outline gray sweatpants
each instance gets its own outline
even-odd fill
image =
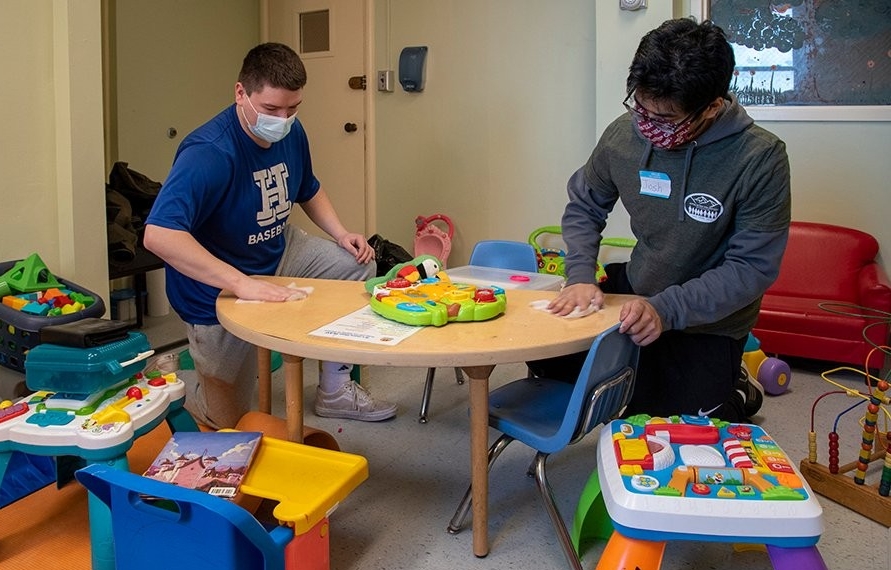
[[[256,348],[228,332],[220,325],[187,325],[190,354],[195,364],[195,375],[182,374],[186,387],[186,408],[198,422],[217,429],[234,427],[238,420],[250,410],[258,374]],[[372,262],[366,265],[357,264],[353,256],[333,241],[310,235],[289,223],[286,229],[286,248],[275,274],[283,276],[365,281],[376,274],[376,264]]]

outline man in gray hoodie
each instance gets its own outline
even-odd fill
[[[728,89],[735,66],[733,51],[722,29],[711,23],[682,19],[668,21],[642,38],[628,73],[626,112],[606,128],[587,163],[570,178],[562,229],[567,248],[565,287],[549,308],[562,316],[577,308],[601,305],[604,293],[631,293],[641,296],[622,305],[620,330],[642,347],[633,398],[626,413],[705,415],[731,421],[744,421],[759,411],[764,390],[741,370],[741,358],[747,337],[757,318],[762,296],[777,276],[787,239],[791,208],[789,163],[783,141],[755,124]],[[607,265],[607,281],[597,284],[595,272],[601,238],[609,214],[619,199],[630,215],[630,225],[637,242],[627,263]],[[534,374],[573,378],[582,364],[579,355],[530,363]]]

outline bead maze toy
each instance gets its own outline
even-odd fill
[[[826,570],[816,545],[823,530],[822,508],[803,477],[772,437],[757,425],[729,423],[696,415],[661,418],[640,415],[613,421],[602,428],[597,450],[597,467],[583,492],[572,533],[577,548],[590,529],[609,540],[597,566],[598,570],[617,568],[659,569],[666,540],[687,540],[765,544],[774,568],[788,570]]]
[[[814,490],[818,493],[866,517],[887,527],[891,527],[891,446],[888,428],[883,431],[878,428],[879,417],[884,415],[886,427],[891,416],[887,407],[891,401],[888,395],[890,385],[888,380],[875,377],[868,372],[848,367],[839,367],[821,373],[822,378],[837,389],[828,391],[816,398],[811,408],[810,427],[808,435],[808,457],[800,462],[799,468]],[[837,414],[828,435],[828,460],[825,465],[818,462],[818,452],[816,426],[816,412],[819,404],[829,397],[841,395],[858,400]],[[849,451],[852,456],[856,453],[857,457],[846,463],[840,464],[842,442],[838,430],[843,416],[862,407],[866,408],[859,422],[861,437]],[[860,390],[849,388],[833,380],[832,376],[843,371],[863,374],[865,388]],[[870,466],[880,464],[878,481],[873,483],[866,482]],[[885,352],[891,350],[886,345],[875,349]]]
[[[373,311],[388,319],[414,326],[442,326],[452,322],[465,322],[489,320],[503,313],[506,307],[506,295],[503,288],[494,286],[484,287],[463,283],[453,283],[442,268],[441,262],[433,256],[422,255],[409,262],[396,265],[385,276],[369,279],[364,286],[371,295],[369,303]]]

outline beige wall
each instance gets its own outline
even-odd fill
[[[374,67],[396,69],[400,50],[409,44],[430,46],[426,91],[420,94],[374,92],[375,122],[377,232],[412,249],[415,215],[442,212],[452,217],[458,229],[449,263],[464,263],[475,240],[493,238],[524,240],[538,226],[558,223],[565,199],[565,179],[587,159],[599,133],[620,112],[627,69],[641,35],[671,16],[690,14],[690,1],[650,2],[648,10],[621,12],[617,2],[509,0],[374,0]],[[876,235],[887,260],[891,246],[891,200],[887,196],[891,167],[891,122],[761,122],[787,141],[792,166],[793,218],[852,226]],[[628,235],[626,214],[620,211],[613,214],[607,234]]]
[[[455,0],[447,3],[431,0],[380,0],[375,3],[375,69],[398,69],[399,54],[405,46],[428,45],[426,91],[406,94],[398,84],[394,93],[375,93],[376,190],[377,231],[411,250],[415,216],[445,213],[457,224],[450,264],[465,263],[472,244],[485,237],[524,240],[535,227],[559,223],[566,177],[585,160],[595,142],[596,42],[594,27],[596,4],[587,0],[564,0],[558,3],[532,0]]]
[[[259,42],[259,0],[115,0],[115,82],[116,94],[117,144],[113,151],[117,159],[128,163],[130,167],[161,183],[167,176],[177,147],[185,136],[234,101],[234,88],[244,55]],[[169,128],[176,129],[176,136],[168,136]]]
[[[6,79],[4,89],[0,90],[0,105],[4,110],[5,143],[0,158],[0,198],[3,204],[0,228],[0,260],[12,260],[38,253],[53,273],[75,282],[107,298],[108,288],[106,254],[102,117],[100,0],[8,0],[3,3],[0,33],[5,48],[0,53],[0,72]]]

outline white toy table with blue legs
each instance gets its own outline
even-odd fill
[[[82,398],[45,391],[38,391],[14,403],[5,401],[0,409],[0,484],[3,480],[11,456],[14,451],[43,456],[76,456],[90,463],[103,463],[119,469],[128,469],[126,453],[137,438],[149,432],[166,419],[172,431],[196,431],[197,425],[183,407],[185,391],[182,381],[174,374],[147,377],[139,373],[130,378]],[[112,538],[110,512],[105,504],[89,495],[89,508],[93,570],[114,570],[114,546]]]

